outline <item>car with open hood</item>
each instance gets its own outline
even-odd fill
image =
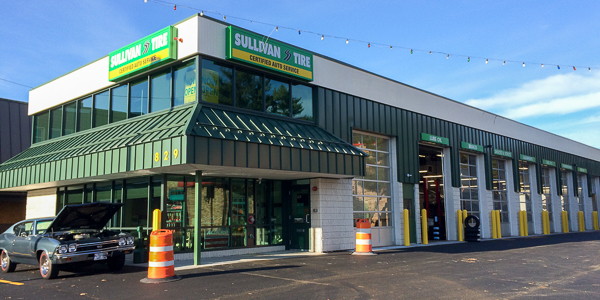
[[[45,279],[51,279],[57,276],[61,266],[85,262],[105,262],[111,271],[118,271],[124,266],[126,254],[131,253],[134,249],[134,238],[130,234],[116,231],[106,230],[105,226],[123,204],[119,203],[101,203],[100,202],[77,205],[67,205],[53,218],[40,218],[21,221],[13,225],[0,235],[0,263],[2,272],[6,273],[14,271],[17,264],[39,265],[40,275]]]

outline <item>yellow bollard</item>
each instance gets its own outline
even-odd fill
[[[561,212],[562,222],[562,227],[563,233],[567,233],[569,232],[568,225],[568,213],[567,211],[563,211]]]
[[[427,217],[427,213],[426,209],[422,209],[421,213],[422,229],[422,243],[426,245],[428,244],[428,232]]]
[[[520,236],[524,236],[524,232],[523,215],[523,211],[521,210],[519,210],[519,232]]]
[[[153,216],[152,231],[160,230],[161,228],[161,210],[159,209],[155,209],[153,212]]]
[[[404,209],[403,213],[404,219],[404,245],[406,246],[410,246],[410,237],[409,218],[409,213],[408,209]]]
[[[496,217],[495,210],[492,210],[491,213],[491,223],[492,237],[493,239],[497,239],[496,221]]]
[[[464,210],[462,211],[463,215],[462,222],[464,226],[465,223],[465,219],[467,218],[468,214],[467,210]]]
[[[496,232],[497,238],[501,238],[502,237],[501,230],[501,223],[500,210],[497,210],[495,211],[496,215],[496,224],[497,234]]]
[[[457,225],[458,241],[464,241],[463,236],[463,231],[464,227],[463,223],[462,212],[461,210],[457,210]]]
[[[546,231],[546,211],[542,211],[542,227],[543,231],[542,232],[544,235],[547,234]]]
[[[550,230],[549,216],[549,212],[548,211],[544,211],[544,215],[545,225],[544,230],[545,228],[545,234],[549,234],[551,233]]]
[[[584,215],[583,211],[579,211],[578,213],[579,219],[578,217],[579,225],[579,231],[581,232],[585,231],[585,224]]]
[[[524,235],[527,236],[528,236],[528,226],[527,213],[524,209],[523,213],[523,217],[524,231]]]
[[[600,226],[599,222],[600,223],[598,219],[598,213],[597,211],[593,211],[592,216],[594,223],[593,221],[594,225],[594,230],[600,230]]]

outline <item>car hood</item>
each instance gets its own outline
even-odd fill
[[[67,205],[60,211],[46,231],[45,232],[89,229],[94,229],[99,230],[103,228],[113,216],[124,204],[118,203],[97,203],[92,203],[76,205]]]

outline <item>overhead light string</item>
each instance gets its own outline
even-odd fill
[[[360,40],[352,39],[353,42],[363,43],[367,45],[368,48],[375,47],[404,50],[410,50],[410,54],[417,52],[433,54],[438,54],[446,56],[446,59],[449,59],[450,55],[458,57],[462,57],[467,59],[467,63],[471,61],[471,59],[484,60],[486,64],[490,64],[490,61],[495,61],[502,62],[502,65],[506,65],[507,62],[512,63],[521,63],[524,68],[528,64],[538,64],[544,67],[545,65],[556,66],[557,70],[561,70],[559,64],[547,64],[534,62],[499,59],[480,57],[469,55],[446,53],[448,52],[417,49],[413,48],[394,45],[376,43]],[[347,45],[351,39],[348,38],[331,35],[295,28],[277,25],[234,16],[229,16],[230,19],[234,19],[274,27],[277,33],[280,28],[298,32],[298,35],[302,35],[302,33],[318,35],[322,41],[326,35],[329,38],[344,40]],[[227,18],[224,14],[217,11],[213,11],[201,9],[175,3],[159,0],[144,0],[145,4],[150,1],[161,5],[172,6],[173,10],[177,10],[177,5],[181,8],[185,8],[199,12],[200,16],[203,17],[207,14],[211,14],[221,16],[224,22]],[[576,71],[578,67],[581,68],[587,68],[590,73],[591,71],[591,66],[573,66],[573,71]]]

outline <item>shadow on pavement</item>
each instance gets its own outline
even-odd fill
[[[433,245],[426,247],[416,247],[393,250],[377,251],[378,254],[406,252],[429,252],[455,254],[488,251],[502,251],[541,246],[575,242],[596,241],[600,240],[600,232],[597,231],[593,232],[577,232],[566,234],[532,236],[524,238],[507,238],[495,240],[487,240],[483,242],[479,242]]]
[[[201,273],[195,273],[189,274],[179,275],[182,279],[186,279],[200,277],[211,276],[216,275],[231,274],[244,273],[261,271],[278,270],[295,268],[299,268],[301,266],[293,265],[287,265],[289,266],[284,266],[262,267],[258,268],[238,269],[234,269],[218,271],[205,272]],[[197,272],[197,270],[194,271]]]

